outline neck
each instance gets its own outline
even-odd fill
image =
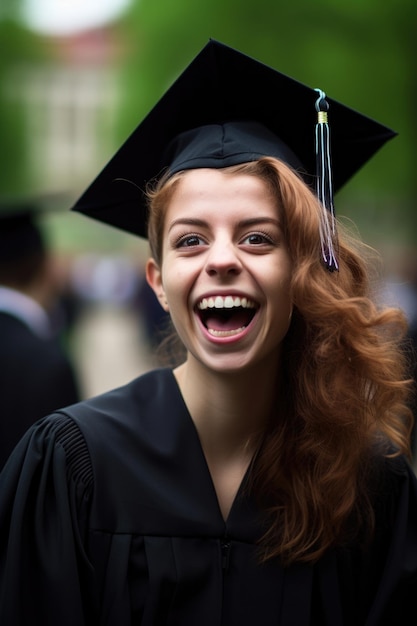
[[[252,455],[257,447],[260,438],[268,423],[277,394],[278,368],[266,368],[258,367],[233,373],[215,372],[208,370],[189,356],[186,362],[175,370],[175,375],[189,411],[198,431],[203,448],[208,456]]]
[[[276,389],[278,368],[266,364],[249,369],[243,369],[233,373],[217,372],[206,368],[189,354],[187,361],[174,372],[187,407],[196,427],[217,496],[219,507],[224,519],[228,517],[241,484],[259,445],[261,437],[266,427],[277,394]]]

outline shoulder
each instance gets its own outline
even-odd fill
[[[90,399],[61,408],[39,420],[29,429],[19,444],[22,450],[28,448],[43,457],[47,449],[54,455],[59,454],[59,450],[64,450],[68,460],[86,455],[93,459],[98,459],[117,450],[128,449],[135,445],[150,445],[158,436],[169,412],[179,414],[183,412],[182,398],[171,370],[167,369],[153,370],[134,380],[128,384]],[[169,428],[164,428],[164,432],[169,433]],[[179,422],[173,418],[172,424]],[[176,430],[173,424],[172,431]]]
[[[153,510],[155,494],[154,489],[162,468],[170,468],[167,472],[176,488],[183,480],[183,476],[177,479],[179,461],[184,455],[184,450],[189,450],[195,437],[183,400],[171,370],[162,369],[150,372],[124,386],[96,397],[63,409],[49,419],[56,421],[60,417],[73,422],[83,443],[86,456],[77,448],[74,463],[77,467],[77,480],[83,471],[88,475],[94,485],[90,521],[95,528],[137,528],[137,503],[142,502],[142,509]],[[64,451],[72,475],[75,471],[72,467],[72,455],[67,446]],[[58,444],[64,448],[61,436]]]
[[[180,412],[184,411],[182,398],[171,369],[157,369],[149,372],[123,386],[92,398],[61,409],[59,413],[71,418],[75,422],[87,441],[93,444],[106,447],[117,441],[121,444],[124,440],[157,432],[165,422],[168,413]]]
[[[146,373],[125,385],[91,398],[64,408],[60,412],[70,416],[82,426],[95,418],[106,419],[119,419],[124,420],[133,411],[139,411],[143,414],[146,410],[156,408],[162,404],[169,403],[169,398],[177,393],[175,378],[170,369],[157,369]]]
[[[412,510],[417,511],[417,478],[413,469],[405,457],[401,456],[395,456],[385,457],[379,456],[374,458],[370,475],[369,485],[371,497],[376,515],[377,526],[383,526],[392,524],[394,519],[403,516],[408,517]]]
[[[129,440],[134,430],[136,438],[141,431],[147,431],[141,425],[153,416],[158,418],[162,408],[170,403],[168,396],[175,392],[175,380],[170,370],[155,370],[136,379],[124,386],[90,399],[63,407],[40,419],[31,426],[18,444],[21,459],[29,451],[40,458],[46,454],[54,456],[59,455],[59,450],[64,451],[68,460],[81,459],[81,466],[83,457],[91,456],[95,449],[115,447],[117,440]]]
[[[415,480],[415,475],[407,459],[402,455],[396,455],[392,450],[392,453],[384,455],[381,454],[373,456],[371,464],[372,470],[371,474],[375,482],[376,479],[381,486],[389,488],[388,489],[394,485],[399,485],[405,480]]]
[[[68,359],[63,349],[59,338],[54,336],[50,337],[41,335],[36,332],[26,323],[21,319],[4,311],[0,311],[0,324],[2,339],[0,346],[0,358],[10,360],[19,363],[19,367],[33,367],[32,360],[37,359],[37,367],[32,372],[32,376],[36,376],[47,369],[52,376],[54,373],[54,367],[62,363]]]
[[[42,343],[40,338],[35,335],[23,321],[12,315],[4,311],[0,311],[0,327],[2,330],[3,338],[2,344],[3,349],[8,346],[13,342],[24,342],[24,345],[39,345]]]
[[[58,412],[45,417],[39,420],[31,426],[17,444],[7,461],[0,474],[0,484],[18,485],[26,482],[27,486],[41,480],[52,472],[56,475],[73,484],[83,484],[87,491],[91,489],[93,481],[92,467],[88,448],[85,440],[77,424],[69,417]],[[25,477],[21,482],[20,476]]]

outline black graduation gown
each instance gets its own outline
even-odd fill
[[[417,490],[415,476],[403,461],[387,467],[381,481],[382,502],[378,509],[378,535],[366,554],[354,547],[331,551],[315,566],[299,565],[283,569],[276,559],[259,566],[256,543],[263,527],[255,504],[242,485],[226,523],[223,519],[198,437],[171,370],[160,370],[146,374],[124,387],[55,413],[34,425],[14,451],[0,477],[1,602],[0,619],[1,626],[79,626],[92,625],[121,626],[286,626],[407,625],[416,623],[417,579]]]

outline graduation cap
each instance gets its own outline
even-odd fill
[[[147,208],[145,190],[148,183],[167,171],[173,173],[183,169],[206,167],[220,168],[258,159],[263,156],[275,156],[303,174],[307,184],[312,184],[325,208],[321,235],[324,261],[329,269],[337,269],[337,263],[332,250],[333,230],[333,194],[388,140],[397,134],[388,128],[325,96],[324,92],[313,89],[217,41],[210,40],[153,108],[72,208],[91,217],[139,236],[146,236]],[[327,116],[328,109],[331,122],[331,143]]]

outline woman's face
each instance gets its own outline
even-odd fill
[[[281,344],[288,330],[292,309],[290,294],[290,283],[292,264],[283,232],[279,208],[265,181],[247,174],[228,174],[216,169],[189,170],[180,181],[167,207],[164,224],[162,266],[151,259],[147,266],[148,281],[165,309],[170,311],[171,318],[182,341],[191,355],[206,367],[216,371],[231,372],[247,367],[277,363]]]

